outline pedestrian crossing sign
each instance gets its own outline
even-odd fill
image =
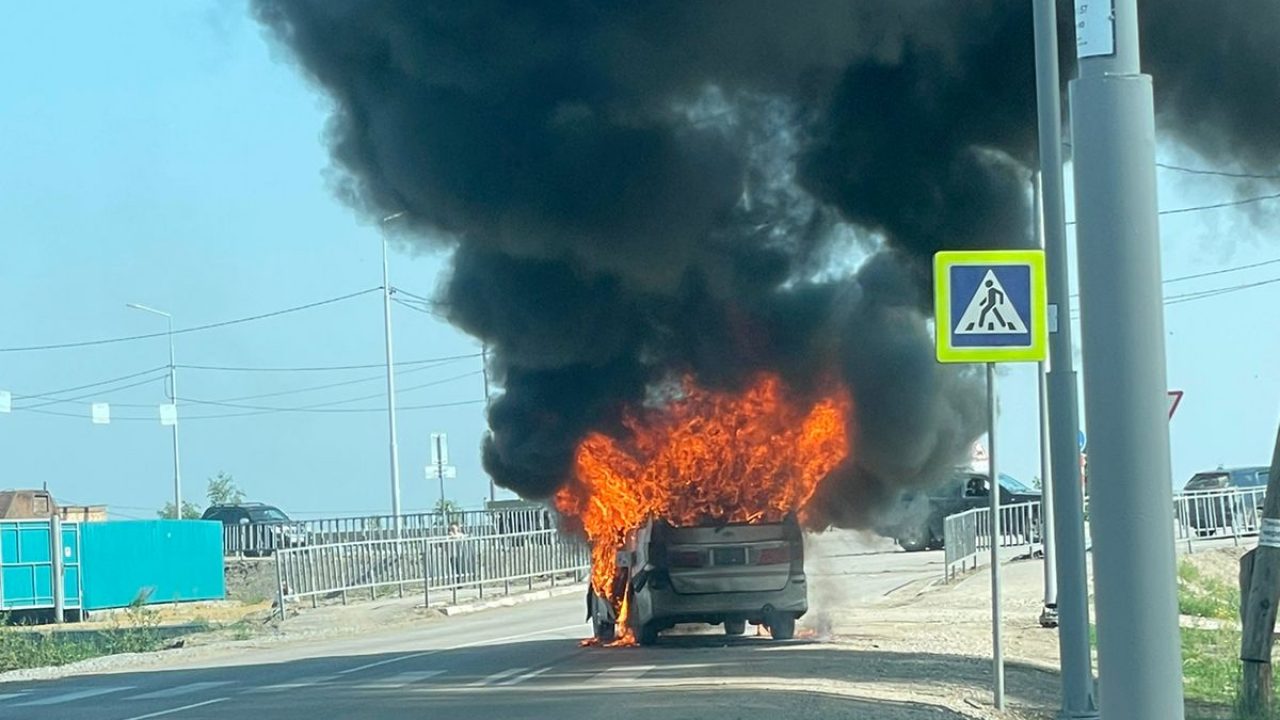
[[[945,251],[935,254],[934,271],[937,360],[951,363],[1042,361],[1047,356],[1048,320],[1044,257],[1043,250],[996,250],[992,251]]]

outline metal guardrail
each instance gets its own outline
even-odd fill
[[[1235,545],[1239,545],[1243,538],[1258,535],[1265,499],[1266,487],[1252,487],[1186,492],[1175,495],[1173,499],[1175,542],[1185,544],[1188,552],[1194,552],[1195,543],[1232,538]],[[945,562],[944,575],[949,580],[970,569],[977,567],[980,551],[988,548],[987,509],[974,509],[946,517],[944,521]],[[1038,503],[1027,503],[1036,506],[1036,542],[1039,542]],[[1018,523],[1018,517],[1005,516],[1005,529],[1011,519]],[[1010,540],[1007,531],[1001,546],[1010,546]],[[1008,506],[1005,510],[1023,506]]]
[[[1197,541],[1206,541],[1231,537],[1238,546],[1242,537],[1256,535],[1259,531],[1265,497],[1266,487],[1254,487],[1206,491],[1187,492],[1174,496],[1175,539],[1179,543],[1186,543],[1188,552],[1192,552]]]
[[[983,551],[990,550],[990,508],[974,508],[945,518],[943,523],[944,541],[944,576],[948,581],[969,570],[977,567]],[[1034,553],[1036,547],[1041,541],[1040,502],[1030,502],[1002,506],[1000,510],[1001,528],[999,547],[1010,547],[1027,546],[1028,553]]]
[[[472,537],[423,537],[360,541],[282,548],[275,552],[278,606],[282,615],[287,602],[310,598],[314,607],[321,598],[340,598],[345,605],[350,593],[367,591],[374,599],[379,589],[395,588],[402,598],[407,590],[421,593],[426,606],[431,605],[432,593],[449,592],[456,603],[458,590],[474,588],[482,599],[486,592],[508,594],[516,584],[525,583],[530,591],[539,579],[553,586],[559,581],[580,581],[589,573],[590,549],[584,542],[553,529]]]
[[[485,536],[556,529],[556,516],[548,510],[489,510],[421,513],[401,515],[398,531],[394,515],[318,519],[273,523],[253,523],[245,525],[224,525],[224,556],[266,556],[284,548],[378,540],[415,539],[447,536],[450,525],[457,524],[467,536]]]

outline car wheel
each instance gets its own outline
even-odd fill
[[[728,620],[724,622],[724,630],[726,635],[735,636],[743,635],[746,630],[746,620]]]
[[[612,623],[595,618],[592,619],[593,633],[595,639],[602,643],[608,643],[613,642],[616,638],[616,625]]]
[[[657,625],[651,621],[642,626],[638,631],[636,635],[639,645],[648,647],[656,644],[659,632]]]
[[[795,633],[796,619],[793,615],[778,615],[768,619],[767,625],[772,638],[776,640],[789,640],[793,638]]]
[[[908,530],[897,539],[898,544],[907,552],[915,552],[927,549],[931,540],[931,534],[927,528],[923,527],[919,527]]]

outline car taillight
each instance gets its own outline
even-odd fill
[[[668,565],[671,567],[702,567],[706,565],[706,557],[704,553],[700,551],[673,551],[668,554]]]
[[[767,565],[784,564],[788,563],[792,560],[791,549],[789,545],[787,546],[775,547],[763,549],[758,552],[756,556],[756,564],[761,565]]]

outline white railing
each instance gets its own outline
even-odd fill
[[[1231,539],[1236,546],[1244,539],[1258,534],[1263,513],[1266,487],[1253,487],[1187,492],[1173,496],[1175,542],[1186,545],[1187,552],[1193,552],[1196,544]],[[981,550],[989,548],[988,510],[975,509],[949,516],[944,520],[945,576],[948,580],[978,565]],[[1024,544],[1016,538],[1020,525],[1009,526],[1009,521],[1020,522],[1020,516],[1006,516],[1001,546]],[[1035,506],[1034,542],[1039,543],[1039,503],[1027,503]],[[1003,511],[1023,506],[1007,506]]]
[[[420,513],[401,515],[398,530],[394,515],[386,515],[319,519],[273,523],[257,523],[224,526],[224,556],[265,556],[285,548],[379,540],[412,539],[447,536],[450,526],[456,523],[467,536],[484,536],[556,529],[555,515],[548,510],[521,509],[517,510],[485,510]]]
[[[1185,492],[1174,497],[1175,540],[1186,544],[1188,552],[1193,551],[1193,545],[1198,541],[1207,541],[1231,537],[1237,546],[1243,537],[1256,535],[1259,530],[1265,498],[1266,487],[1254,487],[1206,491]]]
[[[584,541],[553,530],[535,531],[473,537],[425,537],[359,541],[278,549],[275,553],[279,607],[282,613],[287,602],[310,598],[314,606],[322,599],[340,599],[345,604],[350,593],[367,591],[373,599],[379,591],[393,588],[402,596],[408,591],[422,594],[425,606],[431,605],[432,593],[449,592],[453,603],[457,603],[458,590],[473,588],[481,599],[488,593],[510,594],[518,583],[532,590],[538,582],[553,586],[561,582],[579,582],[589,573],[590,551]]]
[[[974,508],[945,518],[943,523],[944,541],[944,576],[948,581],[968,570],[978,566],[983,552],[990,550],[990,508]],[[1033,554],[1041,541],[1041,511],[1039,501],[1001,506],[999,548],[1026,546],[1029,554]]]

